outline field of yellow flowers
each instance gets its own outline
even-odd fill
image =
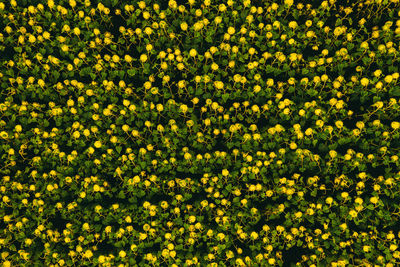
[[[381,266],[392,267],[400,265],[400,84],[399,80],[400,0],[316,1],[279,0],[171,0],[167,1],[77,0],[3,0],[0,5],[0,263],[4,266],[211,266]]]

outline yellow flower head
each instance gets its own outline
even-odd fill
[[[145,62],[149,59],[148,58],[146,54],[142,54],[140,57],[140,61],[144,63]]]
[[[360,82],[361,82],[361,85],[365,87],[368,86],[369,82],[369,79],[364,77],[365,78],[362,78]]]
[[[100,148],[102,145],[103,144],[99,141],[96,141],[94,144],[94,145],[96,148]]]

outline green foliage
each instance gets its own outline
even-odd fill
[[[189,1],[180,5],[174,1],[133,1],[131,6],[120,0],[92,1],[13,1],[0,2],[0,171],[1,263],[6,266],[298,266],[396,266],[399,262],[399,200],[400,94],[398,66],[400,29],[398,1],[347,2],[348,7],[330,0],[317,5],[290,1]]]

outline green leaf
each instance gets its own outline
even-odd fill
[[[135,75],[136,74],[136,70],[134,69],[129,69],[127,72],[130,77],[131,75],[131,77]]]
[[[125,199],[125,195],[123,191],[120,191],[118,195],[118,198],[123,199]]]
[[[368,65],[371,60],[369,57],[363,57],[362,60],[365,65]]]
[[[393,96],[399,97],[400,95],[400,87],[393,87],[395,88],[391,88],[389,91],[389,93],[392,97]]]
[[[14,49],[17,53],[21,53],[22,51],[22,47],[14,47]]]
[[[269,73],[274,72],[274,68],[272,66],[268,65],[266,67],[266,72]]]
[[[305,75],[309,73],[309,70],[307,68],[303,68],[302,70],[302,74]]]
[[[230,94],[228,93],[226,93],[222,95],[222,99],[224,103],[229,99]]]
[[[312,97],[317,95],[318,93],[318,91],[313,89],[309,89],[308,91],[307,89],[307,94],[311,96]]]

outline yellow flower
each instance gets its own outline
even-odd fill
[[[229,33],[227,34],[233,35],[235,32],[235,28],[233,27],[229,27],[227,31]]]
[[[223,89],[224,85],[225,84],[221,81],[215,81],[214,84],[215,88],[218,89]]]
[[[349,215],[355,218],[356,216],[357,218],[358,213],[354,210],[350,210]]]
[[[126,252],[122,250],[119,252],[119,256],[122,258],[125,258],[126,256]]]
[[[200,31],[204,26],[204,24],[201,20],[200,22],[196,22],[193,26],[194,26],[194,30],[196,31]]]
[[[250,235],[250,237],[254,240],[258,239],[259,236],[258,233],[254,232],[253,231]]]
[[[294,150],[297,149],[297,144],[293,142],[290,144],[290,149]]]
[[[144,33],[148,35],[152,34],[153,32],[153,31],[150,27],[146,27],[144,30]]]
[[[313,209],[309,208],[307,210],[307,214],[311,216],[315,213]]]
[[[148,59],[147,55],[146,54],[142,54],[140,57],[140,61],[142,62],[146,62]]]
[[[178,83],[178,87],[181,88],[185,88],[186,84],[187,83],[183,80],[180,80]]]
[[[39,79],[37,83],[38,83],[39,86],[44,87],[45,83],[44,80],[40,79]]]
[[[293,0],[285,0],[284,3],[289,6],[289,7],[293,5]]]
[[[211,64],[211,69],[214,71],[218,70],[219,68],[218,64],[214,63]]]
[[[49,184],[48,184],[46,188],[48,192],[49,191],[50,192],[54,190],[54,189],[53,185]]]
[[[105,229],[105,233],[111,233],[112,227],[111,226],[107,226]]]
[[[139,239],[142,240],[146,239],[147,238],[147,234],[145,233],[139,233]]]
[[[184,155],[184,157],[186,160],[190,160],[192,157],[193,156],[189,153],[187,151]]]
[[[16,132],[21,132],[22,130],[22,126],[20,125],[16,125],[15,128]]]
[[[306,34],[307,37],[310,38],[314,37],[315,36],[315,32],[313,31],[307,31]]]
[[[188,106],[184,104],[183,103],[180,107],[180,110],[184,113],[186,113],[188,110]]]
[[[101,189],[99,185],[95,184],[93,188],[94,191],[97,192],[101,190],[99,189]]]
[[[103,144],[99,141],[96,141],[94,144],[94,145],[96,148],[100,148],[102,145]]]
[[[361,48],[366,49],[370,48],[369,47],[369,46],[368,42],[365,41],[361,43]]]
[[[193,216],[189,216],[189,223],[194,223],[196,221],[196,217],[192,215]],[[171,250],[174,248],[172,247],[173,248],[169,250]]]
[[[89,230],[90,228],[89,224],[88,223],[84,223],[82,226],[83,229],[85,230]]]
[[[369,79],[367,78],[362,78],[360,82],[362,83],[360,84],[364,86],[364,87],[368,86],[369,82]]]
[[[118,138],[116,136],[112,136],[110,139],[110,142],[115,144],[116,143],[118,142]]]
[[[323,240],[325,240],[329,238],[329,234],[327,233],[326,233],[321,236]]]
[[[10,202],[10,200],[8,196],[3,196],[3,198],[2,199],[4,203],[6,203]]]
[[[343,126],[343,122],[341,121],[336,121],[335,124],[337,128],[341,129]]]
[[[118,55],[113,55],[112,58],[113,62],[118,63],[120,59]]]
[[[94,255],[93,254],[91,250],[87,250],[84,254],[83,256],[86,258],[90,258]]]
[[[111,113],[110,109],[107,108],[103,110],[103,115],[107,116],[111,115]]]
[[[389,240],[391,240],[395,238],[394,234],[390,231],[387,235],[386,238]]]
[[[380,76],[382,73],[382,71],[378,69],[379,70],[375,70],[373,74],[374,74],[375,77],[380,77]]]
[[[359,120],[356,124],[356,127],[360,129],[360,130],[364,128],[365,126],[364,122],[360,121]]]
[[[180,26],[183,31],[186,31],[188,28],[188,24],[185,22],[183,22],[183,24],[182,22]]]
[[[176,9],[177,7],[177,2],[174,0],[169,0],[168,5],[171,9]]]
[[[28,39],[30,43],[34,43],[36,41],[36,37],[35,36],[31,34],[31,36],[30,34]]]
[[[395,130],[399,129],[400,127],[400,123],[396,121],[394,121],[391,123],[391,127]]]
[[[378,203],[379,198],[377,197],[371,197],[370,200],[371,203],[376,204]]]
[[[336,27],[334,31],[334,35],[337,36],[341,35],[343,32],[342,28],[340,27]]]
[[[104,263],[106,259],[105,256],[101,255],[100,255],[98,259],[99,264],[100,263]]]
[[[251,157],[253,156],[249,155],[246,157],[246,161],[251,162],[253,158]]]
[[[79,131],[76,131],[73,133],[73,137],[77,139],[81,136],[80,135]]]
[[[296,218],[301,218],[303,214],[301,213],[303,212],[298,211],[300,212],[296,212],[295,215]]]
[[[329,154],[332,158],[335,158],[337,156],[337,152],[333,150],[331,150],[330,149]]]
[[[45,39],[49,39],[50,37],[50,33],[46,31],[43,33],[43,38]]]
[[[49,0],[47,3],[50,9],[52,9],[54,6],[54,1],[53,0]]]
[[[73,30],[75,35],[80,35],[80,33],[81,33],[79,28],[75,27],[74,30]]]
[[[339,226],[343,231],[347,229],[347,224],[345,223],[343,223],[340,225]]]

